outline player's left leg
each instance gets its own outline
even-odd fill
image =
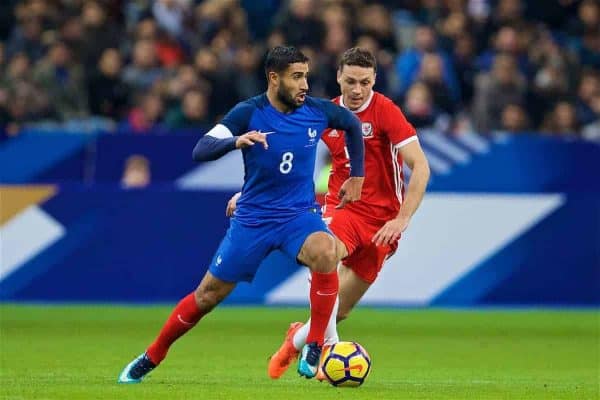
[[[339,295],[339,305],[336,317],[336,324],[332,324],[335,333],[331,336],[337,336],[337,332],[336,325],[341,321],[347,318],[351,311],[354,307],[364,295],[370,287],[372,283],[366,281],[357,275],[353,268],[342,264],[338,269],[338,274],[340,282]]]

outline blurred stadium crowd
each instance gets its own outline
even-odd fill
[[[138,134],[206,130],[239,100],[260,93],[265,87],[262,58],[268,48],[280,44],[298,45],[311,59],[311,95],[333,97],[339,94],[335,74],[338,55],[354,44],[372,50],[379,60],[376,89],[393,98],[417,128],[431,128],[448,134],[538,131],[559,135],[575,135],[598,139],[600,135],[600,0],[148,0],[3,0],[0,5],[0,131],[5,140],[29,127],[60,127],[64,129],[95,129]]]

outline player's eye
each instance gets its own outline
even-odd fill
[[[370,81],[368,80],[364,81],[363,81],[360,83],[364,86],[365,86],[369,85]]]

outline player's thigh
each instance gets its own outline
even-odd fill
[[[209,270],[213,276],[225,282],[237,282],[244,281],[248,282],[252,281],[260,264],[269,253],[273,246],[273,227],[267,225],[259,227],[244,226],[232,218],[228,231],[219,246],[209,266]]]
[[[337,209],[330,207],[328,207],[323,217],[327,224],[329,229],[334,235],[336,239],[336,249],[337,259],[340,260],[353,253],[360,244],[360,237],[354,223],[354,218],[352,213],[345,209]]]
[[[345,319],[354,307],[364,295],[371,285],[371,284],[359,277],[351,268],[341,264],[338,269],[339,281],[339,298],[338,321]]]
[[[343,260],[343,264],[352,270],[356,276],[368,284],[372,284],[376,280],[379,273],[383,267],[385,260],[394,252],[395,247],[388,245],[381,245],[379,246],[371,242],[363,245],[347,258]]]
[[[196,301],[200,309],[205,312],[208,312],[225,299],[235,287],[237,283],[224,281],[216,277],[208,270],[195,291],[195,295]]]
[[[334,238],[323,221],[320,214],[310,212],[306,212],[283,224],[280,228],[279,234],[282,239],[280,247],[283,252],[289,256],[295,259],[300,263],[320,272],[327,272],[335,268],[336,260],[336,244]]]

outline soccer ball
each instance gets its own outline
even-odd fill
[[[340,387],[353,387],[360,386],[364,382],[371,370],[371,360],[367,352],[360,344],[353,342],[339,342],[325,349],[322,359],[321,367],[327,379],[332,385]]]

